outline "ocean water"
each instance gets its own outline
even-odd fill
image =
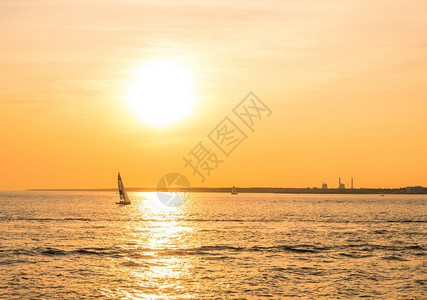
[[[427,195],[343,195],[241,194],[234,196],[228,194],[198,193],[183,205],[176,208],[165,207],[156,198],[155,193],[129,193],[133,205],[119,206],[114,204],[118,196],[115,192],[0,192],[0,299],[253,299],[312,298],[341,299],[370,297],[380,299],[427,299],[426,227],[427,217]]]

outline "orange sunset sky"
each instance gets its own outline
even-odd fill
[[[304,0],[300,1],[154,1],[0,0],[0,190],[40,188],[87,188],[116,187],[117,170],[121,172],[126,187],[154,186],[164,174],[174,171],[185,174],[193,186],[290,187],[337,186],[339,176],[347,185],[354,176],[355,187],[401,187],[411,185],[427,185],[427,1],[367,1],[363,0],[337,1]],[[229,116],[248,137],[207,176],[205,183],[186,166],[183,158],[201,141],[220,156],[207,136],[223,118]],[[231,111],[251,90],[272,110],[271,116],[258,120],[252,133]],[[163,122],[175,118],[174,123]]]

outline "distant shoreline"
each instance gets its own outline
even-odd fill
[[[426,188],[424,191],[411,192],[407,192],[406,188],[371,188],[349,189],[331,189],[309,188],[267,188],[254,187],[250,188],[237,188],[237,193],[281,193],[304,194],[427,194]],[[97,189],[28,189],[25,191],[117,191],[117,188],[99,188]],[[231,187],[214,188],[196,187],[189,189],[193,192],[204,192],[227,193],[231,193]],[[136,188],[127,188],[127,192],[155,192],[159,190],[155,188],[144,188],[138,187]],[[175,192],[179,192],[179,189],[170,189],[169,191]],[[163,189],[159,189],[162,191],[168,191]]]

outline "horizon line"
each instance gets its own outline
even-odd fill
[[[408,185],[410,186],[390,187],[369,187],[347,188],[341,189],[337,187],[333,187],[324,189],[321,187],[285,187],[263,186],[235,186],[236,188],[241,190],[244,189],[293,189],[316,190],[373,190],[371,189],[380,190],[395,190],[404,189],[408,187],[421,187],[426,188],[425,186],[417,185]],[[97,188],[32,188],[16,190],[0,190],[1,191],[62,191],[88,191],[117,190],[117,187],[99,187]],[[208,186],[188,187],[188,189],[232,189],[233,185],[229,186]],[[125,188],[129,191],[132,190],[164,190],[164,188],[150,187],[140,187],[129,187]]]

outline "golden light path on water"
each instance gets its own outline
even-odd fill
[[[150,258],[149,265],[142,268],[126,268],[123,274],[125,278],[132,278],[133,289],[126,288],[122,291],[126,298],[133,299],[163,299],[169,295],[178,293],[184,298],[191,298],[191,295],[186,293],[185,286],[180,284],[181,280],[190,281],[192,272],[194,257],[182,254],[183,249],[195,247],[194,241],[187,238],[195,229],[189,225],[187,220],[188,214],[187,206],[175,207],[168,207],[161,204],[157,198],[156,193],[133,193],[133,199],[136,204],[134,213],[134,217],[143,216],[143,220],[140,220],[130,225],[130,235],[135,244],[132,248],[138,251],[137,258]],[[136,260],[132,257],[129,261],[129,265],[134,265]]]

